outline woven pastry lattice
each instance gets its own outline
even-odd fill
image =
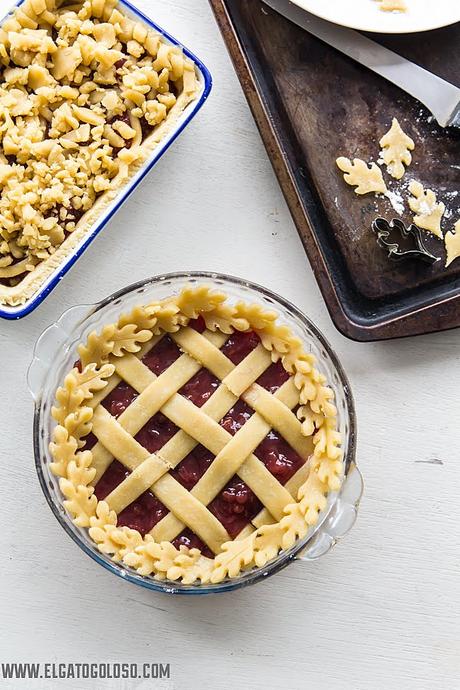
[[[80,363],[67,376],[56,394],[56,404],[52,411],[56,423],[50,448],[53,457],[52,472],[58,476],[65,507],[77,526],[86,528],[101,552],[145,575],[187,583],[216,583],[254,567],[261,567],[304,536],[326,506],[328,492],[340,489],[343,468],[334,397],[323,376],[315,367],[315,359],[287,326],[277,323],[277,315],[256,304],[229,303],[225,294],[213,291],[207,286],[185,287],[177,297],[137,307],[98,333],[93,332],[79,348]],[[234,540],[207,506],[236,473],[265,506]],[[271,429],[275,429],[306,462],[283,486],[253,453]],[[117,515],[148,489],[170,511],[144,537],[135,529],[117,526]],[[190,492],[169,473],[200,443],[216,457]],[[180,429],[159,451],[152,454],[134,438],[141,428],[159,411]],[[201,408],[181,395],[179,390],[205,366],[221,383]],[[166,334],[180,347],[181,355],[158,377],[141,360]],[[234,331],[254,331],[261,342],[236,366],[220,349]],[[115,457],[131,473],[103,500],[98,500],[93,489]],[[133,387],[138,395],[117,419],[110,414],[100,402],[123,381]],[[218,423],[240,398],[255,412],[233,436]],[[273,395],[256,381],[273,362],[281,361],[289,377]],[[175,547],[172,542],[185,527],[192,529],[216,556],[207,558],[198,548]],[[200,316],[207,327],[200,333],[188,324]],[[89,451],[85,439],[91,431],[98,441]]]

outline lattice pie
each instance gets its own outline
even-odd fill
[[[340,488],[342,476],[342,455],[332,392],[301,341],[285,326],[277,323],[277,315],[255,304],[231,304],[225,295],[204,286],[186,287],[177,297],[137,307],[97,333],[93,332],[78,348],[79,360],[57,391],[53,415],[56,425],[51,446],[53,473],[58,476],[64,505],[77,525],[87,530],[101,552],[145,575],[187,583],[217,583],[244,570],[262,566],[303,537],[325,507],[327,494]]]
[[[24,4],[2,23],[0,32],[0,303],[16,305],[27,300],[79,242],[125,183],[139,168],[187,105],[195,97],[197,88],[194,66],[178,48],[165,43],[159,35],[142,23],[134,21],[117,9],[117,0],[88,0],[71,4],[60,0],[25,0]]]

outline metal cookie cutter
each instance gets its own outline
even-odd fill
[[[396,218],[389,221],[383,218],[379,217],[372,222],[372,229],[377,236],[377,242],[382,248],[386,250],[390,260],[398,262],[403,260],[412,258],[420,260],[431,265],[440,259],[433,255],[427,248],[424,242],[422,231],[413,223],[407,228],[401,220]],[[399,243],[390,239],[391,234],[398,230],[403,240],[412,237],[414,242],[414,247],[409,249],[402,250]]]

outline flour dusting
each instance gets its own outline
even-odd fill
[[[402,195],[398,192],[388,190],[385,195],[389,200],[394,210],[401,216],[404,212],[405,208],[404,201]]]

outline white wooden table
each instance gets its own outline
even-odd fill
[[[42,307],[22,322],[0,322],[2,432],[0,474],[1,498],[0,661],[127,661],[171,663],[172,679],[158,682],[2,681],[5,688],[162,688],[188,690],[201,687],[305,690],[457,690],[460,686],[460,504],[460,331],[385,343],[359,344],[346,340],[333,328],[206,0],[137,0],[138,5],[195,51],[214,73],[214,91],[201,113]],[[32,404],[24,376],[36,338],[63,310],[76,303],[96,301],[131,282],[154,274],[185,269],[205,269],[226,272],[258,282],[294,301],[326,333],[350,377],[356,398],[359,426],[358,458],[367,486],[355,530],[329,555],[313,564],[294,564],[265,583],[219,597],[167,597],[122,582],[96,565],[66,535],[49,510],[38,484],[32,455]]]

